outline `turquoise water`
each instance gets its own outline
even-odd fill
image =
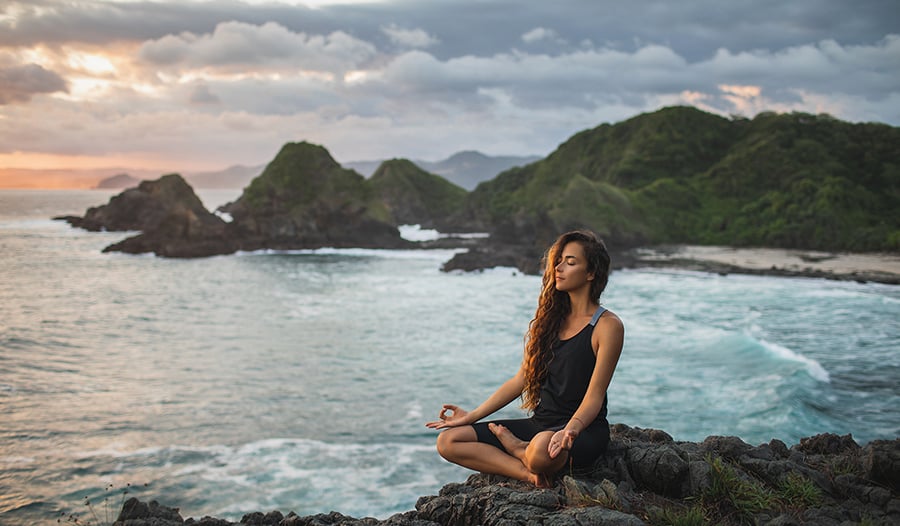
[[[82,214],[87,207],[107,202],[109,191],[0,191],[0,524],[54,523],[61,513],[85,513],[80,500],[86,495],[117,510],[124,485],[132,484],[131,494],[181,508],[183,517],[213,515],[238,520],[245,512],[277,509],[302,515],[337,510],[348,515],[384,517],[413,508],[417,496],[435,494],[445,483],[463,480],[468,472],[440,460],[433,448],[435,433],[423,427],[445,401],[473,408],[518,367],[524,331],[533,313],[540,279],[505,269],[469,274],[439,272],[452,251],[329,250],[247,254],[191,260],[100,253],[102,248],[127,234],[83,232],[48,219],[59,214]],[[859,442],[900,436],[900,288],[876,284],[654,270],[614,272],[604,302],[626,322],[626,346],[610,392],[610,422],[664,429],[678,440],[701,440],[711,434],[738,436],[755,445],[777,437],[789,444],[820,432],[851,433]],[[233,191],[200,193],[210,208],[237,197]],[[520,410],[509,406],[502,415],[518,415]]]

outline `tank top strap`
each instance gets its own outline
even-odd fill
[[[600,305],[594,314],[590,322],[590,326],[595,326],[597,322],[601,316],[607,309]]]

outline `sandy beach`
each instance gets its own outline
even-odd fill
[[[846,253],[764,248],[738,248],[721,246],[673,245],[657,247],[636,249],[634,253],[636,260],[634,266],[663,266],[723,273],[729,272],[774,275],[801,276],[900,284],[900,253]]]

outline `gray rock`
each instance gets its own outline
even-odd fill
[[[900,490],[900,438],[891,441],[883,440],[876,440],[869,443],[863,450],[863,466],[866,478],[886,486],[896,493]]]
[[[878,441],[859,449],[849,436],[819,435],[789,449],[777,440],[754,448],[735,437],[709,437],[701,443],[676,442],[665,432],[618,425],[612,426],[612,438],[607,455],[598,460],[590,476],[563,476],[553,488],[543,489],[495,475],[473,474],[463,483],[449,483],[435,496],[421,496],[413,510],[383,520],[347,517],[336,512],[302,517],[292,513],[283,518],[279,512],[245,514],[242,524],[294,526],[528,526],[638,525],[656,509],[680,509],[704,502],[713,523],[734,524],[733,508],[726,506],[719,510],[705,500],[713,481],[713,471],[707,462],[710,457],[722,459],[740,479],[764,488],[772,497],[771,509],[760,510],[746,520],[755,524],[789,526],[857,524],[865,520],[872,524],[900,524],[900,500],[892,483],[898,477],[896,459],[898,441]],[[182,521],[178,510],[129,498],[115,526],[234,526],[228,521],[207,517]],[[784,495],[784,482],[797,473],[817,484],[822,493],[809,501]],[[836,465],[856,472],[834,475]]]
[[[625,457],[629,470],[638,486],[645,487],[663,495],[673,497],[682,497],[687,495],[689,485],[689,462],[685,455],[674,446],[670,444],[654,445],[643,448],[632,448]]]

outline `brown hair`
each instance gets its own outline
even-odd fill
[[[552,356],[552,350],[559,340],[559,333],[563,322],[571,310],[568,293],[556,289],[554,268],[560,261],[564,247],[571,242],[578,242],[583,248],[587,263],[587,271],[594,275],[590,289],[590,299],[597,303],[607,284],[610,266],[610,258],[604,243],[591,231],[577,230],[562,234],[545,253],[542,263],[543,272],[542,287],[534,319],[530,323],[526,338],[523,365],[525,385],[522,395],[522,407],[529,410],[535,409],[540,401],[540,389],[547,373],[547,369]]]

